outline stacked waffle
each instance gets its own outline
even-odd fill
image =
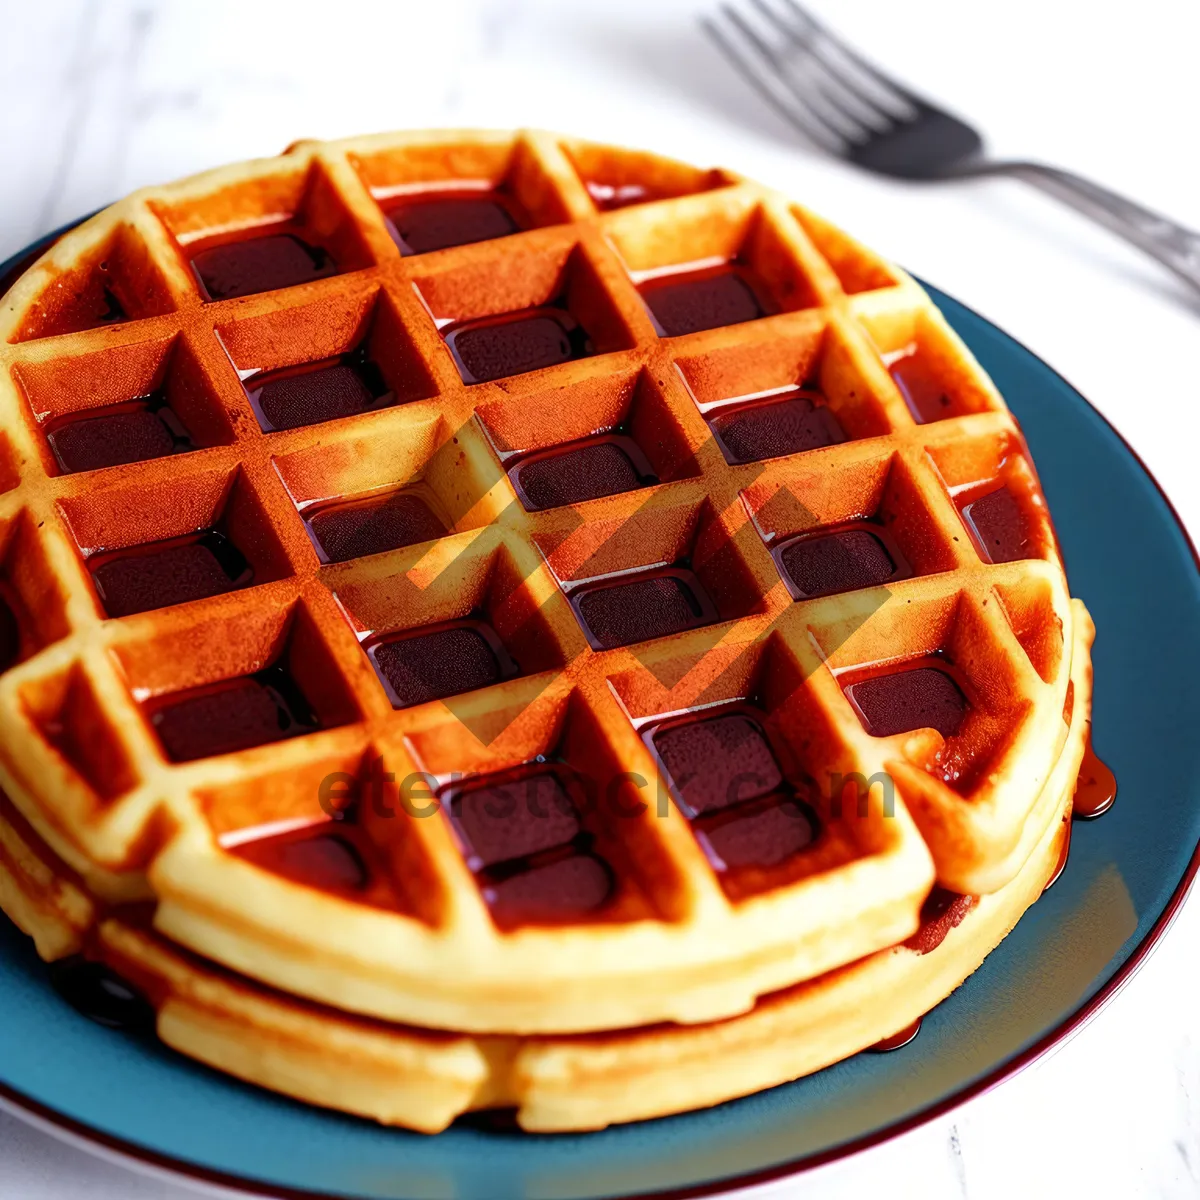
[[[525,1129],[581,1129],[699,1107],[798,1077],[894,1035],[959,985],[1040,893],[1059,861],[1090,713],[1092,622],[1068,589],[1046,506],[1022,436],[998,393],[917,284],[799,206],[738,176],[543,134],[419,133],[315,144],[131,196],[67,234],[0,301],[0,906],[30,934],[70,998],[110,1021],[153,1020],[164,1042],[236,1076],[321,1104],[432,1132],[469,1109],[514,1108]]]

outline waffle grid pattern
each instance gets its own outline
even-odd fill
[[[1015,875],[1057,812],[1037,801],[1065,742],[1071,610],[1049,519],[1019,432],[997,393],[915,284],[770,190],[726,176],[674,180],[675,197],[607,213],[596,210],[576,165],[605,162],[604,152],[543,134],[469,135],[301,143],[284,156],[134,195],[69,235],[7,295],[0,310],[2,584],[16,599],[27,658],[0,679],[0,780],[31,824],[105,902],[156,897],[158,928],[184,945],[281,988],[367,1014],[440,1028],[537,1031],[713,1019],[746,1009],[758,995],[814,976],[908,937],[933,878],[959,891],[994,891]],[[875,804],[843,814],[843,860],[766,881],[752,898],[733,905],[675,809],[595,825],[621,883],[606,919],[572,926],[497,931],[444,820],[362,817],[396,890],[391,906],[372,907],[286,882],[221,849],[247,829],[311,821],[322,781],[379,760],[398,780],[497,770],[556,753],[600,776],[657,774],[634,725],[658,714],[754,694],[764,699],[812,774],[889,771],[899,787],[894,818]],[[138,702],[258,669],[282,656],[329,728],[309,736],[187,765],[167,762]],[[255,587],[171,609],[104,620],[83,555],[183,534],[221,520],[256,568]],[[394,712],[360,645],[362,636],[454,619],[482,609],[526,673],[458,700]],[[590,650],[562,590],[574,580],[687,557],[722,616],[718,625],[624,650]],[[77,475],[57,474],[38,421],[137,394],[165,375],[209,444],[190,454]],[[959,763],[931,732],[871,739],[844,698],[838,673],[941,650],[967,674],[981,713]],[[349,270],[297,289],[203,304],[180,248],[215,231],[297,215]],[[540,226],[501,240],[402,259],[376,198],[415,181],[503,175]],[[366,337],[403,404],[334,423],[263,434],[237,374],[338,355]],[[654,462],[662,484],[564,509],[525,513],[497,461],[497,451],[540,449],[624,422]],[[436,325],[538,305],[560,294],[592,335],[596,356],[495,383],[464,387]],[[918,570],[880,590],[793,603],[768,552],[772,538],[879,512],[889,520]],[[304,504],[418,481],[434,491],[455,528],[440,541],[334,566],[321,566],[299,513]],[[803,381],[816,373],[853,441],[765,463],[728,466],[703,417],[718,402]],[[638,273],[737,253],[758,270],[784,311],[753,323],[660,340],[633,283]],[[1000,566],[982,562],[954,505],[958,491],[1004,476],[1034,524],[1036,557]],[[957,411],[937,423],[917,425],[880,357],[915,341],[940,358]],[[74,330],[78,299],[98,269],[119,281],[130,321]]]

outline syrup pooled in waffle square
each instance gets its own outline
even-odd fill
[[[0,781],[29,825],[105,905],[152,899],[156,929],[183,948],[289,993],[376,1018],[475,1032],[563,1032],[711,1020],[909,938],[933,881],[960,893],[994,892],[1015,878],[1059,814],[1046,786],[1067,741],[1073,615],[1049,517],[1021,435],[994,388],[915,283],[778,194],[732,176],[542,134],[405,134],[317,145],[136,194],[69,233],[3,299],[0,462]]]

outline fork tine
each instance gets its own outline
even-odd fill
[[[910,120],[917,114],[918,100],[867,62],[794,0],[783,0],[792,16],[786,17],[765,0],[751,0],[760,13],[788,40],[792,48],[805,53],[839,94],[842,104],[852,110],[858,117],[882,132],[897,120]]]
[[[875,102],[889,104],[892,109],[910,116],[922,103],[917,96],[864,58],[847,43],[816,18],[796,0],[782,0],[796,24],[789,29],[792,35],[808,45],[811,53],[822,61],[849,88],[862,96],[862,86],[874,87],[878,98]],[[856,70],[858,78],[853,80],[844,70],[838,72],[827,56],[821,54],[822,45]],[[777,13],[771,13],[779,28],[786,29],[783,19]],[[758,0],[753,1],[765,10],[766,6]]]
[[[743,53],[715,20],[703,16],[700,21],[702,27],[717,47],[745,80],[791,125],[812,142],[835,154],[840,154],[845,150],[846,139],[834,129],[820,121],[816,115],[797,103],[793,97],[784,94],[785,90],[778,79],[773,87],[754,68]]]
[[[830,127],[844,141],[861,141],[869,134],[862,119],[830,99],[829,95],[808,72],[794,72],[773,46],[730,4],[723,4],[722,9],[728,22],[735,26],[745,40],[750,44],[778,82],[790,93],[803,110]]]
[[[787,39],[789,53],[803,55],[803,76],[808,84],[820,92],[826,103],[849,121],[879,133],[888,132],[901,114],[906,117],[911,114],[892,111],[882,102],[864,94],[861,88],[822,56],[819,42],[789,25],[765,0],[749,0],[772,27]],[[893,102],[891,109],[898,107]]]

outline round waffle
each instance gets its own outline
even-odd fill
[[[0,781],[31,830],[104,907],[148,900],[153,929],[185,951],[299,997],[373,1018],[475,1033],[558,1033],[713,1020],[910,938],[933,881],[956,893],[1005,895],[1057,825],[1062,796],[1047,785],[1063,764],[1086,614],[1072,605],[1044,499],[1021,435],[999,394],[915,282],[779,194],[731,175],[542,134],[432,133],[296,145],[285,154],[137,193],[72,231],[27,272],[0,304],[1,487]],[[66,936],[41,942],[51,956],[79,947]]]
[[[760,999],[750,1012],[718,1022],[565,1036],[473,1037],[387,1024],[284,995],[188,953],[153,931],[138,906],[95,906],[77,876],[55,856],[5,798],[0,795],[0,904],[31,934],[46,957],[85,947],[88,955],[133,983],[138,993],[107,1015],[118,1020],[154,1020],[160,1038],[181,1052],[235,1076],[312,1103],[434,1133],[468,1110],[515,1109],[516,1123],[530,1131],[579,1130],[695,1109],[795,1079],[879,1043],[915,1022],[961,984],[1063,868],[1069,846],[1072,799],[1088,735],[1091,694],[1090,622],[1076,601],[1077,617],[1072,674],[1075,696],[1067,742],[1042,797],[1054,817],[1014,879],[997,891],[974,900],[935,892],[912,939],[827,974]],[[155,1011],[141,1011],[146,996]]]

